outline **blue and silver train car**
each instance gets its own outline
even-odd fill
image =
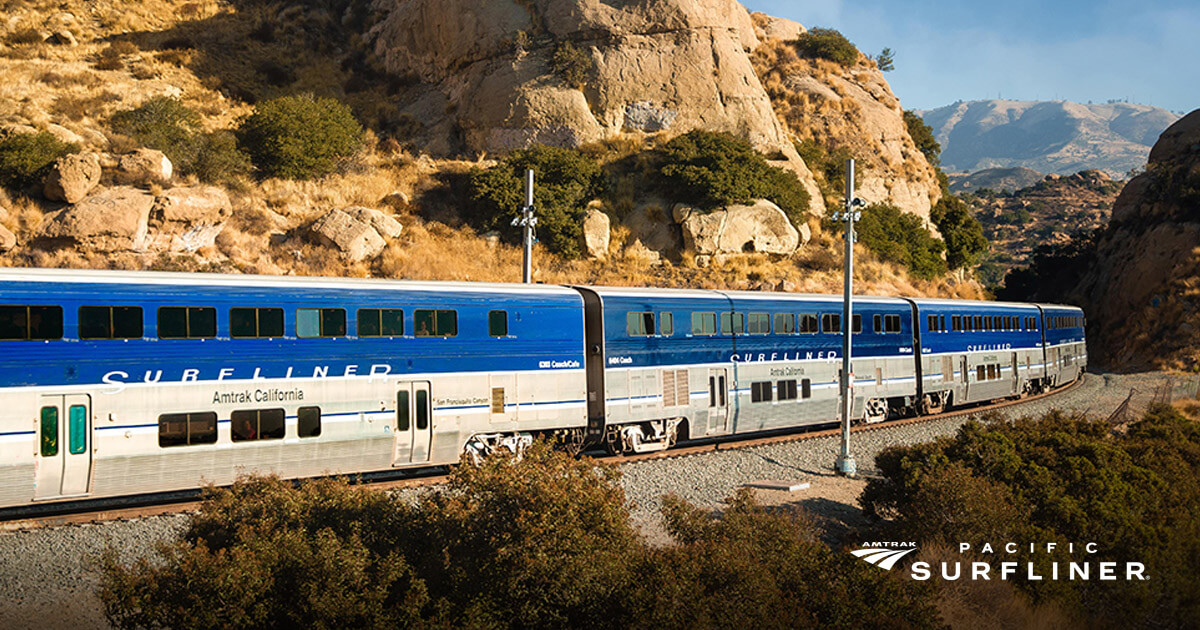
[[[1053,375],[1048,385],[1053,386],[1070,382],[1078,378],[1086,370],[1087,356],[1085,334],[1084,330],[1086,322],[1082,309],[1072,306],[1041,304],[1045,325],[1044,331],[1045,361],[1048,369]]]
[[[239,472],[272,471],[288,478],[456,462],[464,451],[505,446],[502,441],[539,433],[579,442],[586,424],[582,297],[573,289],[549,286],[394,282],[198,274],[94,272],[66,270],[0,270],[0,506],[87,496],[100,497],[197,487],[201,482],[230,483]]]
[[[589,395],[589,436],[615,451],[638,452],[665,448],[678,439],[738,434],[828,422],[837,416],[842,346],[842,302],[837,296],[736,292],[580,287],[586,306]],[[916,401],[911,304],[898,298],[858,298],[853,318],[855,389],[853,416],[875,422]]]
[[[921,393],[925,412],[936,413],[946,406],[967,404],[1039,391],[1048,382],[1042,346],[1042,325],[1039,307],[1031,304],[928,299],[912,299],[917,309],[921,352]]]

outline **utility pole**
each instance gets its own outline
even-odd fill
[[[524,232],[523,271],[523,283],[532,283],[532,250],[534,238],[534,229],[537,223],[534,205],[534,173],[533,169],[527,169],[526,176],[525,204],[521,209],[519,217],[513,219],[511,225],[522,227]]]
[[[856,463],[850,452],[849,439],[853,400],[853,376],[851,362],[852,356],[853,304],[852,306],[853,246],[855,240],[854,223],[861,218],[861,212],[857,209],[865,205],[863,201],[854,197],[854,159],[847,159],[845,165],[846,172],[844,209],[839,213],[835,213],[834,218],[845,222],[844,238],[845,244],[844,269],[843,316],[842,322],[843,342],[842,367],[840,380],[841,414],[841,444],[835,467],[838,474],[850,477],[856,476]]]

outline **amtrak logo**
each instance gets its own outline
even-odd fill
[[[875,546],[870,546],[851,551],[853,555],[871,564],[886,570],[891,570],[901,558],[916,550],[916,546],[908,546],[912,543],[905,544],[901,543],[905,548],[893,549],[885,547]],[[899,545],[896,543],[890,543],[893,545]]]

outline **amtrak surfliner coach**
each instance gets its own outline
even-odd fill
[[[205,482],[227,484],[246,471],[301,477],[442,465],[502,448],[517,450],[539,435],[576,449],[592,444],[627,453],[664,449],[681,440],[757,432],[836,421],[843,323],[840,296],[713,291],[393,281],[138,272],[0,269],[0,507],[194,488]],[[869,422],[1043,390],[1076,379],[1086,367],[1082,310],[1068,306],[859,297],[852,320],[855,418]]]

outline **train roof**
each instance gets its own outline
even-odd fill
[[[508,283],[458,282],[294,276],[279,276],[180,272],[13,268],[0,268],[0,282],[17,282],[166,285],[175,286],[193,286],[298,289],[374,290],[385,291],[391,290],[478,293],[497,293],[578,297],[578,293],[571,288],[557,285]]]
[[[666,298],[757,300],[794,301],[798,302],[827,301],[835,301],[840,303],[842,298],[840,294],[821,294],[751,291],[738,291],[695,289],[653,288],[596,286],[579,286],[581,288],[593,291],[603,297]],[[902,298],[855,295],[855,302],[867,301],[874,303],[906,303]]]

